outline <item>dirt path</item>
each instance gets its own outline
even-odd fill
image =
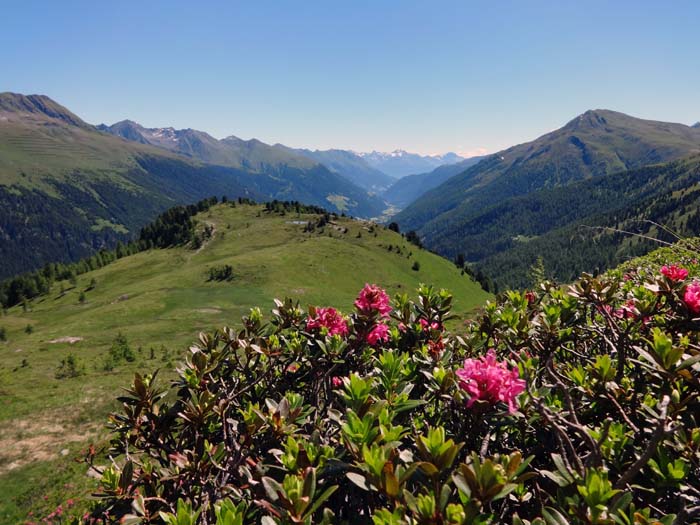
[[[30,418],[10,420],[0,431],[0,475],[33,462],[40,461],[51,461],[67,454],[69,446],[80,442],[86,446],[93,440],[97,438],[102,428],[99,423],[81,424],[76,424],[72,421],[66,421],[62,411],[54,411],[34,416]]]
[[[195,251],[193,255],[197,254],[203,250],[211,240],[213,240],[214,236],[216,233],[216,224],[212,222],[208,221],[203,221],[206,225],[211,227],[211,234],[209,238],[202,242],[202,245]]]

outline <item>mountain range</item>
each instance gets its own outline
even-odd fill
[[[215,195],[260,200],[292,200],[366,218],[386,217],[387,209],[405,208],[392,218],[405,231],[415,230],[425,246],[444,256],[464,260],[499,286],[526,286],[528,266],[542,255],[553,277],[564,279],[581,271],[605,267],[650,248],[644,241],[625,241],[616,249],[604,228],[624,228],[664,237],[663,228],[652,229],[647,221],[661,222],[683,234],[696,234],[696,178],[700,148],[700,126],[645,120],[608,110],[589,110],[555,131],[489,156],[464,159],[454,154],[424,156],[398,151],[390,153],[297,149],[229,136],[221,140],[195,129],[147,128],[129,119],[110,125],[93,126],[46,96],[4,93],[0,95],[0,222],[0,279],[54,261],[70,261],[134,237],[141,227],[166,208]],[[585,256],[572,246],[587,246]],[[398,180],[391,178],[400,173],[412,173]]]
[[[665,164],[700,152],[700,128],[679,124],[645,120],[608,110],[594,110],[580,115],[561,128],[530,142],[509,148],[490,156],[422,195],[393,218],[406,230],[416,229],[426,246],[444,255],[454,257],[460,255],[507,285],[522,285],[525,265],[533,263],[532,258],[516,261],[518,277],[503,280],[503,274],[487,264],[489,258],[516,249],[522,252],[526,242],[534,250],[533,240],[562,225],[564,218],[569,222],[592,220],[591,213],[604,214],[623,206],[634,206],[641,197],[631,186],[626,189],[627,199],[606,193],[616,180],[635,180],[632,174],[644,166],[662,165],[654,168],[657,180],[649,185],[656,190],[655,199],[661,199],[670,191],[666,174],[673,172],[675,164]],[[608,176],[603,185],[576,183]],[[542,210],[556,209],[560,215],[554,222]],[[605,267],[609,261],[588,259],[596,267]],[[587,203],[578,207],[567,204],[585,199]]]
[[[56,260],[67,261],[88,255],[95,250],[132,237],[145,224],[161,211],[176,204],[191,202],[214,195],[262,200],[295,200],[362,217],[380,216],[386,207],[384,202],[321,164],[281,146],[270,146],[256,140],[244,141],[233,136],[220,141],[201,131],[164,128],[149,130],[129,120],[114,126],[94,127],[46,96],[0,93],[0,102],[0,226],[0,278]]]
[[[375,151],[370,152],[358,153],[357,155],[364,159],[370,166],[386,174],[395,178],[400,178],[405,176],[428,172],[444,164],[454,164],[466,159],[452,152],[440,155],[422,155],[398,149],[388,153]]]
[[[382,194],[398,180],[373,167],[361,156],[351,151],[338,149],[320,150],[296,149],[295,152],[322,164],[331,170],[345,177],[357,185],[371,192]]]

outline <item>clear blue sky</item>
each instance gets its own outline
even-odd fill
[[[4,0],[0,6],[0,90],[48,94],[91,123],[111,123],[128,117],[148,126],[193,127],[221,137],[231,134],[299,147],[391,150],[397,148],[426,153],[495,151],[554,129],[591,107],[613,109],[641,117],[690,124],[700,119],[700,2],[694,1],[482,1],[271,1],[225,2],[125,1],[103,2]]]

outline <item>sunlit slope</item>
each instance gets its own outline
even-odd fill
[[[27,359],[32,367],[4,378],[10,394],[0,410],[3,419],[48,405],[65,403],[65,396],[73,397],[75,387],[95,389],[90,378],[99,376],[99,384],[106,374],[93,370],[106,356],[107,349],[118,332],[126,334],[133,348],[166,347],[180,351],[203,329],[237,323],[250,307],[257,305],[272,307],[274,298],[295,297],[305,306],[330,304],[349,311],[356,293],[365,282],[377,282],[392,292],[413,292],[421,281],[450,289],[455,294],[455,310],[461,317],[487,300],[488,294],[447,260],[415,247],[394,232],[363,222],[342,218],[312,232],[304,232],[305,222],[319,220],[315,215],[267,215],[260,206],[238,206],[220,205],[197,217],[201,224],[215,227],[213,238],[199,250],[180,248],[142,252],[78,277],[78,286],[71,288],[67,282],[55,286],[51,295],[35,302],[28,313],[14,307],[0,323],[8,328],[8,343],[0,344],[3,370],[13,369]],[[56,381],[53,376],[58,362],[71,351],[87,363],[87,377],[77,385],[69,381]],[[225,265],[233,266],[233,280],[220,282],[208,281],[208,269]],[[48,400],[31,386],[45,383],[62,393]],[[85,292],[86,303],[79,304],[79,296],[93,278],[96,282],[96,289]],[[72,344],[47,342],[64,337],[82,337],[82,341]],[[31,335],[23,331],[28,323],[35,329]],[[68,290],[61,296],[60,287]],[[417,261],[419,271],[412,269]]]

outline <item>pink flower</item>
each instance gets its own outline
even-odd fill
[[[378,342],[383,341],[387,341],[389,338],[389,326],[382,324],[376,324],[367,336],[367,341],[370,345],[375,346]]]
[[[333,308],[317,308],[315,317],[309,316],[307,320],[307,328],[311,330],[316,329],[327,328],[329,335],[347,335],[348,331],[347,323],[340,313]]]
[[[341,377],[337,376],[333,376],[331,380],[332,384],[332,385],[334,388],[338,388],[343,385],[343,381]]]
[[[441,324],[436,321],[432,321],[434,322],[430,323],[425,319],[420,317],[419,322],[421,326],[424,331],[435,330],[441,330]]]
[[[529,291],[525,293],[525,297],[527,301],[528,305],[530,305],[534,303],[536,299],[536,296],[534,292],[530,291]]]
[[[463,368],[456,370],[456,374],[459,379],[459,386],[471,396],[467,404],[469,408],[478,400],[486,401],[492,404],[503,402],[507,404],[511,413],[515,411],[515,398],[525,390],[525,381],[520,379],[517,368],[509,369],[506,363],[497,361],[495,351],[491,348],[486,355],[478,359],[466,359]]]
[[[660,272],[670,280],[673,281],[682,281],[687,278],[688,274],[688,270],[679,266],[675,265],[668,266],[664,265],[661,269]]]
[[[693,283],[689,284],[686,288],[684,295],[684,301],[689,310],[694,314],[700,314],[700,282],[694,281]]]
[[[389,297],[383,289],[376,285],[366,284],[358,296],[358,297],[354,303],[355,306],[361,313],[369,315],[378,312],[381,317],[387,317],[389,313],[392,309],[389,303]]]

